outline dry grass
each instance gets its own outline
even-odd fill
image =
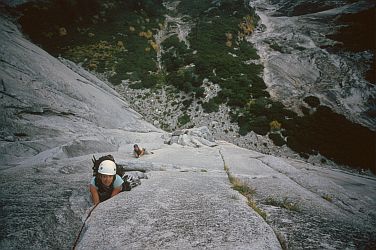
[[[229,167],[226,165],[224,165],[224,169],[227,174],[229,174]]]
[[[268,197],[265,202],[266,205],[270,205],[287,209],[291,211],[295,211],[296,212],[300,211],[299,203],[291,201],[286,197],[282,199],[277,198],[273,197]]]
[[[265,211],[264,211],[260,208],[258,207],[256,203],[252,198],[248,198],[248,205],[254,209],[254,211],[256,211],[266,222],[266,219],[267,215]]]
[[[265,220],[266,220],[267,215],[265,211],[258,207],[254,199],[253,200],[253,196],[256,192],[256,189],[247,184],[246,182],[234,176],[229,172],[229,168],[225,165],[224,168],[232,185],[232,188],[240,193],[246,197],[248,201],[248,205],[256,212]]]
[[[250,197],[256,193],[256,189],[248,185],[243,181],[238,178],[229,176],[230,182],[232,183],[234,191],[235,190],[236,190],[248,198],[249,197]]]
[[[330,202],[334,201],[333,200],[333,197],[332,196],[328,194],[324,194],[323,196],[322,194],[322,198]]]

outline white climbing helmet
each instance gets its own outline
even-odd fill
[[[113,161],[109,160],[105,160],[99,164],[98,173],[105,175],[115,175],[116,173],[116,165]]]

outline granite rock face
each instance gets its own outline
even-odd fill
[[[0,72],[1,78],[0,105],[1,123],[0,146],[0,198],[1,210],[0,249],[71,249],[75,244],[77,249],[172,249],[180,248],[247,249],[279,249],[285,245],[295,248],[311,247],[316,248],[358,248],[376,241],[375,196],[376,181],[374,177],[332,170],[325,166],[316,166],[290,159],[272,156],[240,148],[222,141],[215,141],[204,127],[174,134],[178,137],[184,135],[192,137],[185,143],[166,144],[166,133],[143,120],[109,85],[72,63],[63,59],[58,60],[25,39],[12,22],[2,15],[0,21]],[[92,174],[91,156],[97,157],[110,153],[126,170],[145,172],[140,186],[100,204],[89,214],[92,204],[89,197],[88,184]],[[246,186],[254,188],[256,193],[246,198],[232,188],[234,178]],[[138,159],[134,158],[132,152],[135,143],[153,152]],[[198,148],[191,140],[201,142]],[[300,208],[295,211],[290,203]]]
[[[25,248],[40,249],[53,248],[58,249],[71,247],[74,238],[81,224],[80,218],[90,204],[87,187],[91,174],[91,155],[99,156],[108,152],[131,155],[131,145],[136,142],[163,144],[162,131],[144,121],[139,114],[128,108],[128,104],[104,82],[70,62],[58,60],[24,38],[15,25],[4,16],[1,16],[0,25],[0,129],[1,211],[1,236],[0,249],[16,249]]]
[[[376,88],[374,84],[365,78],[366,72],[374,68],[375,47],[351,49],[340,49],[344,42],[333,39],[333,35],[339,32],[341,28],[346,27],[355,35],[362,26],[360,17],[354,17],[351,22],[343,23],[336,22],[343,16],[351,14],[365,12],[374,13],[375,5],[374,1],[365,0],[359,1],[307,1],[303,0],[285,1],[269,1],[259,0],[250,1],[250,5],[255,9],[260,18],[260,26],[250,39],[257,49],[261,58],[260,60],[265,68],[263,77],[271,96],[296,112],[301,113],[301,108],[308,105],[303,101],[305,97],[315,96],[321,104],[329,107],[337,113],[343,115],[352,122],[358,123],[374,130],[376,123],[373,103],[376,97]],[[363,31],[370,35],[365,39],[374,41],[374,32],[371,27]],[[372,20],[372,14],[363,18]],[[361,23],[357,26],[353,23]]]
[[[184,146],[188,146],[199,147],[206,146],[213,147],[218,145],[215,141],[213,136],[210,131],[206,126],[202,126],[202,127],[175,131],[172,133],[165,135],[165,143],[170,145],[174,143],[176,143]]]
[[[222,249],[280,249],[280,245],[272,229],[256,212],[249,208],[243,197],[231,188],[228,178],[223,168],[223,163],[218,149],[208,148],[189,148],[174,144],[176,145],[161,150],[156,150],[154,154],[144,158],[145,166],[149,162],[165,164],[165,171],[154,171],[149,173],[149,179],[144,181],[142,185],[129,192],[122,193],[96,207],[86,223],[85,230],[78,244],[76,249],[91,249],[95,248],[106,249],[181,249],[201,248]]]

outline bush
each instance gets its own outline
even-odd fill
[[[243,61],[251,59],[258,59],[260,58],[257,53],[257,51],[250,43],[246,41],[242,41],[239,46],[239,53],[234,53],[239,56],[239,59]]]
[[[320,104],[320,102],[318,98],[313,96],[310,96],[306,97],[303,99],[305,103],[306,102],[309,106],[314,107],[318,107]]]
[[[202,87],[197,87],[193,89],[194,93],[195,93],[195,97],[198,98],[204,97],[204,95],[205,89]]]
[[[187,48],[184,42],[180,42],[177,36],[171,36],[162,43],[163,50],[167,52],[162,54],[162,61],[167,71],[170,72],[177,71],[178,69],[188,65],[193,62],[192,55],[192,51]]]
[[[183,115],[178,118],[178,122],[180,126],[182,126],[188,123],[189,121],[190,123],[190,116],[188,114],[184,113]]]
[[[187,108],[191,105],[193,100],[191,99],[186,99],[188,100],[184,100],[182,103],[185,107],[186,108]]]
[[[269,123],[271,131],[276,131],[280,130],[282,124],[275,120],[273,120],[273,121]]]
[[[250,120],[248,115],[246,116],[242,114],[235,114],[237,115],[232,115],[232,119],[238,123],[239,129],[238,133],[243,136],[247,134],[247,133],[251,131],[250,127],[250,123],[249,120]]]
[[[286,197],[281,200],[274,197],[267,197],[265,203],[266,205],[270,205],[283,208],[288,210],[297,212],[300,211],[299,203],[291,201]]]
[[[327,107],[319,106],[316,112],[310,115],[302,117],[297,117],[293,120],[286,123],[287,131],[287,145],[297,152],[308,154],[312,154],[318,152],[322,155],[341,164],[345,164],[361,168],[368,168],[375,172],[375,153],[376,147],[374,139],[376,133],[365,127],[358,124],[354,124],[343,116],[335,113]]]
[[[213,98],[208,101],[210,102],[206,102],[202,103],[202,106],[205,113],[218,112],[219,110],[219,105],[216,103],[214,98]]]
[[[273,142],[276,146],[282,146],[286,144],[286,142],[279,133],[270,133],[268,136]]]
[[[269,123],[266,117],[267,116],[260,116],[250,120],[250,130],[252,130],[256,133],[262,135],[266,135],[269,131]]]
[[[146,12],[149,16],[156,17],[161,15],[162,13],[161,8],[163,0],[128,0],[123,3],[126,7],[128,9],[133,11],[137,11]]]

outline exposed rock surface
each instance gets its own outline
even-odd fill
[[[294,160],[279,158],[240,148],[226,142],[213,142],[204,129],[187,132],[193,138],[201,138],[218,145],[214,147],[176,144],[165,144],[166,133],[144,121],[116,92],[94,76],[66,60],[57,60],[24,38],[13,23],[1,15],[0,24],[1,119],[0,152],[1,157],[0,198],[1,210],[0,249],[71,249],[91,206],[87,187],[91,174],[91,157],[111,153],[119,163],[129,170],[144,170],[149,178],[142,180],[142,184],[131,191],[122,193],[96,207],[88,219],[77,243],[77,249],[150,249],[163,248],[266,249],[280,249],[285,239],[287,245],[298,249],[306,247],[323,248],[361,247],[376,241],[375,197],[376,179],[371,176],[361,176],[314,166]],[[254,196],[258,207],[266,211],[266,221],[247,205],[247,200],[232,188],[225,169],[231,174],[256,189]],[[266,202],[268,197],[285,198],[298,203],[299,213]],[[132,157],[132,146],[135,142],[153,152],[138,159]]]
[[[206,146],[213,147],[218,145],[215,141],[213,136],[207,127],[203,127],[190,129],[176,131],[166,136],[165,137],[165,143],[170,145],[174,143],[176,143],[184,146],[188,146],[199,147]]]
[[[374,178],[369,179],[361,176],[325,169],[294,160],[283,159],[240,148],[225,142],[219,142],[218,146],[213,148],[207,147],[195,148],[174,144],[159,150],[141,159],[140,166],[160,165],[162,171],[149,172],[150,178],[131,192],[123,193],[102,204],[94,210],[86,224],[85,230],[76,249],[90,249],[97,246],[112,249],[126,245],[133,249],[156,248],[191,248],[195,247],[221,249],[272,249],[281,247],[275,241],[277,236],[283,246],[292,249],[313,248],[311,249],[352,248],[363,247],[375,238],[376,215],[373,209],[376,204],[376,197],[373,191],[376,184]],[[266,223],[260,216],[246,212],[244,199],[231,189],[225,171],[225,165],[231,174],[256,190],[254,197],[259,207],[267,213]],[[363,186],[359,190],[349,186]],[[94,236],[99,229],[100,238]]]
[[[268,214],[267,222],[273,227],[276,232],[283,240],[285,247],[292,249],[325,249],[329,248],[338,249],[364,247],[372,238],[374,243],[376,220],[376,214],[374,208],[376,204],[375,187],[375,179],[369,179],[336,170],[330,170],[313,166],[300,161],[278,158],[235,147],[229,144],[225,144],[220,146],[225,163],[233,175],[238,177],[256,190],[255,198],[260,205]],[[359,198],[360,190],[365,193]],[[363,188],[353,188],[354,186]]]
[[[188,249],[196,247],[201,248],[224,249],[247,249],[251,248],[260,249],[280,249],[280,245],[272,230],[255,211],[250,210],[243,198],[236,191],[232,190],[226,174],[223,168],[223,162],[218,150],[209,148],[196,149],[179,146],[173,146],[159,150],[143,159],[146,166],[149,162],[174,165],[165,167],[165,171],[154,171],[149,174],[150,178],[140,186],[130,192],[124,193],[98,206],[91,215],[82,238],[77,246],[77,249],[90,249],[97,248],[114,249],[118,248],[141,249]]]
[[[361,51],[344,51],[332,54],[329,49],[340,43],[328,38],[332,34],[333,34],[346,24],[336,24],[335,20],[348,13],[357,13],[369,9],[374,11],[375,5],[374,1],[365,0],[356,1],[271,1],[257,0],[249,2],[260,17],[263,28],[259,28],[249,39],[257,48],[264,66],[264,80],[268,87],[268,91],[272,96],[297,112],[301,112],[301,107],[306,105],[303,101],[304,97],[313,96],[317,97],[323,105],[328,106],[337,113],[345,115],[351,121],[362,124],[373,130],[376,125],[376,120],[373,114],[375,107],[371,104],[376,97],[376,86],[364,79],[365,72],[369,70],[375,57],[374,52],[375,47],[369,49],[365,48]],[[370,35],[369,39],[376,39]]]
[[[87,184],[90,177],[91,164],[90,159],[92,154],[117,151],[124,154],[133,143],[141,141],[145,144],[152,142],[149,147],[156,143],[162,144],[161,131],[143,120],[139,114],[128,108],[128,104],[114,91],[103,82],[73,64],[66,62],[73,71],[38,47],[32,44],[22,36],[14,24],[2,16],[0,22],[0,71],[1,79],[0,118],[1,200],[1,249],[14,249],[27,248],[40,249],[53,248],[58,249],[70,247],[80,225],[80,218],[88,205]]]

